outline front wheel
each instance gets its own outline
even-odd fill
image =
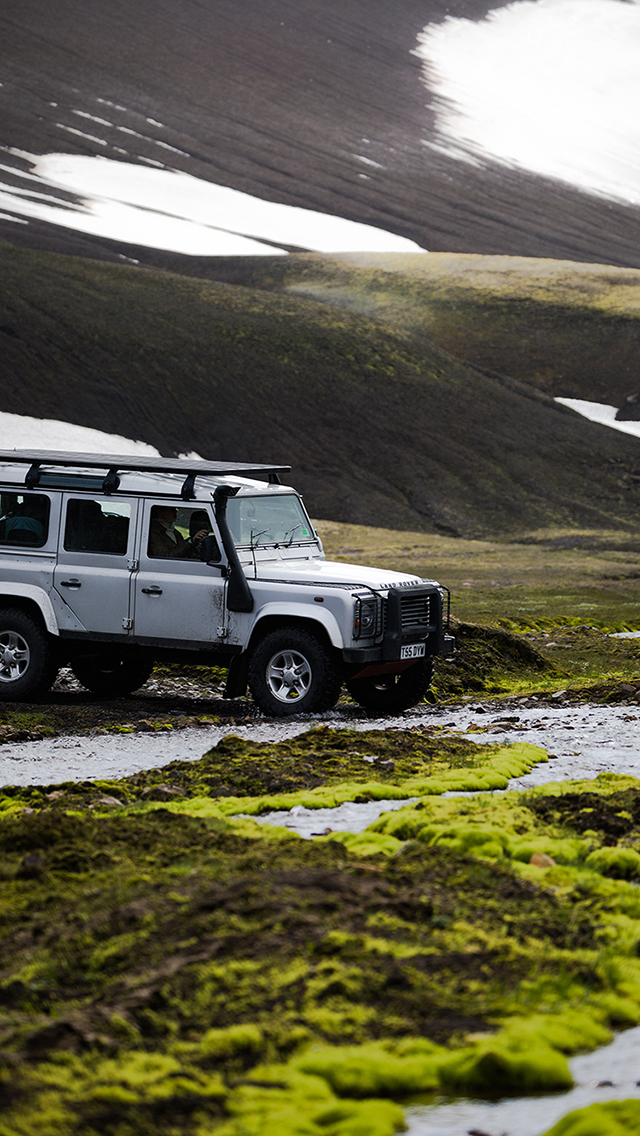
[[[386,674],[348,680],[345,685],[352,698],[367,710],[382,715],[399,713],[421,702],[430,687],[433,678],[434,660],[430,655],[399,673]]]
[[[52,644],[42,626],[28,614],[18,609],[5,609],[0,612],[0,701],[26,700],[35,698],[49,690],[57,673],[58,665]]]
[[[129,651],[108,650],[80,657],[71,661],[71,668],[77,680],[86,688],[96,694],[105,697],[119,697],[135,691],[146,682],[153,670],[153,660],[143,653],[139,654]]]
[[[255,702],[267,715],[280,717],[303,713],[317,713],[331,708],[337,700],[342,685],[341,668],[329,649],[312,632],[297,628],[272,631],[260,642],[253,653],[249,666],[249,687]]]

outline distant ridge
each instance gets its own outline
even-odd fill
[[[291,481],[304,491],[312,515],[343,521],[470,536],[518,534],[548,525],[637,528],[635,470],[640,464],[639,442],[587,422],[526,383],[493,377],[463,364],[409,324],[403,327],[291,293],[275,294],[242,286],[0,246],[0,378],[3,410],[65,420],[141,439],[168,455],[197,451],[204,459],[292,465]]]

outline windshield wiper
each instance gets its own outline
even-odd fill
[[[303,523],[301,522],[295,526],[285,532],[284,537],[285,541],[287,536],[291,535],[287,544],[287,548],[291,545],[293,538],[293,534],[301,527]]]
[[[256,534],[255,535],[252,529],[251,534],[251,538],[250,545],[251,549],[257,547],[257,544],[260,537],[271,530],[269,528],[265,528]]]

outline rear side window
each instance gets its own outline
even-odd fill
[[[64,549],[70,551],[125,555],[127,550],[131,512],[131,505],[123,502],[108,502],[87,498],[68,500],[64,539]]]
[[[42,547],[47,541],[49,523],[50,501],[47,496],[40,494],[31,494],[1,493],[0,498],[0,544],[7,546]]]

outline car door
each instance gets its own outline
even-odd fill
[[[204,532],[216,534],[211,508],[203,505],[175,506],[165,500],[144,501],[139,549],[139,569],[134,578],[134,633],[137,640],[152,641],[189,648],[224,640],[226,623],[225,606],[225,580],[221,567],[202,562],[199,557],[199,538]],[[216,553],[221,553],[216,540]]]
[[[89,633],[123,637],[130,629],[131,577],[135,564],[133,557],[138,502],[105,496],[76,495],[67,492],[64,497],[57,566],[54,572],[54,590],[65,603],[56,605],[61,629],[76,629],[78,621]]]

